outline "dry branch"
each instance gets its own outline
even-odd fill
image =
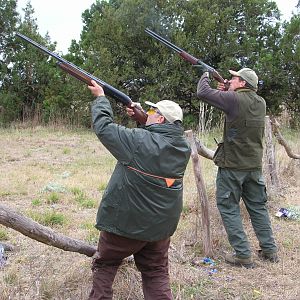
[[[194,137],[195,142],[198,154],[208,159],[210,159],[212,160],[214,155],[214,151],[209,149],[210,148],[205,147],[204,145],[198,138]]]
[[[300,155],[298,154],[293,153],[292,149],[291,148],[288,144],[287,142],[282,135],[279,129],[280,126],[277,120],[273,117],[271,117],[272,127],[273,133],[276,138],[277,139],[279,144],[280,144],[285,148],[287,155],[291,158],[296,159],[300,159]]]
[[[70,238],[56,232],[51,229],[40,224],[34,221],[33,220],[15,212],[10,208],[0,205],[0,224],[13,229],[21,233],[26,236],[45,244],[56,247],[65,251],[76,252],[92,257],[96,251],[96,247],[94,247],[81,241]]]

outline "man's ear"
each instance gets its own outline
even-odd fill
[[[246,81],[242,80],[241,82],[240,80],[241,86],[241,87],[245,87],[247,83]]]
[[[165,117],[161,115],[160,114],[157,120],[159,124],[161,124],[165,122]]]

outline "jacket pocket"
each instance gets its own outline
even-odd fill
[[[224,143],[222,142],[220,143],[219,143],[217,148],[214,154],[213,159],[214,162],[217,166],[224,167],[225,160]]]
[[[231,205],[230,203],[231,203],[230,199],[231,191],[224,191],[224,190],[222,191],[217,193],[217,206],[220,207],[228,208],[232,206]]]

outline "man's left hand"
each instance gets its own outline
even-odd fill
[[[97,97],[101,96],[105,96],[105,94],[103,88],[99,85],[93,80],[91,82],[92,86],[89,85],[88,87],[93,95]]]
[[[126,112],[128,116],[132,117],[134,114],[134,112],[132,108],[135,107],[136,107],[142,110],[142,108],[140,104],[141,103],[136,102],[132,102],[131,105],[131,109],[130,107],[126,107]]]

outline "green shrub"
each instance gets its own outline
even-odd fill
[[[0,241],[3,240],[1,241],[8,240],[8,234],[6,230],[7,229],[4,229],[0,228]]]
[[[72,188],[71,190],[75,197],[75,202],[76,202],[81,206],[79,207],[88,208],[94,208],[97,206],[97,202],[93,199],[87,197],[83,191],[82,191],[78,188]]]
[[[66,218],[63,214],[54,212],[47,212],[43,217],[43,222],[42,224],[46,226],[50,226],[50,227],[54,225],[64,225],[66,222]]]
[[[84,199],[82,199],[79,203],[82,208],[86,208],[91,209],[89,208],[94,208],[97,206],[97,202],[94,199],[88,198]]]
[[[59,202],[59,195],[57,193],[53,192],[48,196],[47,200],[47,204],[54,204]]]
[[[63,214],[55,212],[56,211],[48,211],[44,213],[29,212],[29,216],[35,221],[45,226],[49,226],[50,227],[58,225],[64,225],[67,221],[66,217]]]
[[[101,183],[98,187],[98,191],[102,192],[103,191],[106,189],[107,185],[106,183]]]
[[[37,198],[35,199],[33,199],[31,203],[33,206],[40,206],[42,204],[42,200]]]
[[[63,150],[63,154],[65,154],[66,155],[71,153],[71,150],[68,148],[64,148]]]

